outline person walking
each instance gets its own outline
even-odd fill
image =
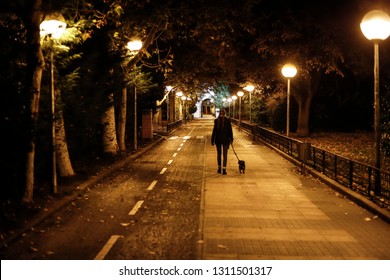
[[[214,120],[214,125],[211,138],[211,144],[216,145],[217,153],[217,160],[218,168],[217,172],[226,175],[227,156],[229,147],[232,142],[233,144],[233,133],[231,124],[230,119],[226,118],[226,113],[224,109],[221,109],[218,118]],[[221,160],[223,154],[223,163]],[[222,164],[222,170],[221,167],[221,162]]]

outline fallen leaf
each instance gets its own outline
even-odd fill
[[[38,249],[34,247],[30,247],[30,250],[34,252],[37,252],[38,250]]]

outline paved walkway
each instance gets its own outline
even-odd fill
[[[246,174],[239,174],[237,161],[232,150],[229,150],[228,175],[224,176],[217,173],[215,146],[207,145],[206,152],[206,174],[203,198],[203,226],[202,259],[390,259],[390,225],[323,184],[313,177],[300,175],[298,168],[269,148],[259,143],[254,143],[244,134],[235,130],[235,139],[234,146],[239,157],[246,161]]]

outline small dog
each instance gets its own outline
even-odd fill
[[[246,166],[245,165],[245,161],[243,160],[238,160],[239,170],[240,174],[243,173],[241,174],[245,174],[245,170]]]

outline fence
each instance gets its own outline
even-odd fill
[[[170,123],[168,123],[166,127],[167,134],[169,133],[176,128],[181,126],[182,124],[182,120],[180,120]]]
[[[249,133],[254,137],[259,139],[277,148],[281,151],[302,162],[316,170],[346,187],[362,194],[368,197],[381,206],[389,206],[390,196],[390,173],[376,168],[372,166],[358,162],[352,160],[313,146],[307,145],[309,149],[307,159],[302,159],[300,154],[299,147],[302,142],[298,140],[292,139],[258,126],[242,122],[239,128]],[[238,125],[238,121],[232,118],[232,123]]]

